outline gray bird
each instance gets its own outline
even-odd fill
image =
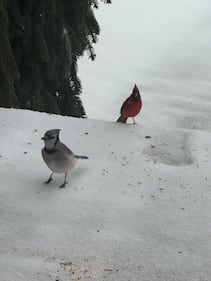
[[[60,143],[59,137],[60,129],[53,129],[45,132],[45,134],[41,139],[44,141],[45,145],[43,149],[42,150],[42,155],[43,159],[48,167],[52,172],[49,178],[45,183],[49,183],[53,180],[52,179],[54,173],[64,173],[65,175],[64,177],[64,181],[60,187],[60,188],[64,188],[67,182],[66,180],[67,174],[70,170],[72,170],[76,163],[78,159],[88,159],[88,157],[87,156],[83,156],[75,155],[66,145],[61,142]]]

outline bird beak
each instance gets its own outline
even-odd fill
[[[46,140],[47,138],[48,137],[44,136],[40,139],[42,140]]]

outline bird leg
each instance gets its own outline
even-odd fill
[[[67,175],[67,173],[65,173],[64,181],[62,185],[61,184],[60,188],[65,188],[66,183],[67,183],[66,179]]]
[[[134,125],[135,123],[136,125],[135,119],[136,118],[132,117]]]
[[[53,180],[52,177],[54,173],[55,172],[52,172],[49,178],[45,183],[47,184],[51,182]]]

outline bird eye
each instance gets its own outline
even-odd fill
[[[133,96],[132,99],[132,101],[137,102],[139,101],[139,97],[137,96]]]
[[[56,137],[53,135],[48,138],[53,139]]]
[[[54,136],[46,135],[45,134],[47,140],[48,139],[52,139],[53,137]]]
[[[51,135],[45,134],[45,139],[48,140],[55,139],[57,137],[55,135]]]

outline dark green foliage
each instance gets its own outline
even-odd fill
[[[15,60],[11,47],[10,42],[9,22],[7,10],[7,0],[1,0],[0,3],[0,86],[0,95],[1,105],[5,106],[19,106],[19,102],[16,95],[15,90],[15,81],[19,79],[20,75]]]
[[[24,108],[52,113],[81,117],[85,117],[85,112],[79,96],[81,92],[81,84],[77,74],[77,60],[87,49],[91,59],[94,59],[93,43],[96,43],[100,30],[92,9],[97,8],[100,3],[96,0],[0,0],[0,102],[0,106]],[[112,1],[104,0],[105,4]]]

